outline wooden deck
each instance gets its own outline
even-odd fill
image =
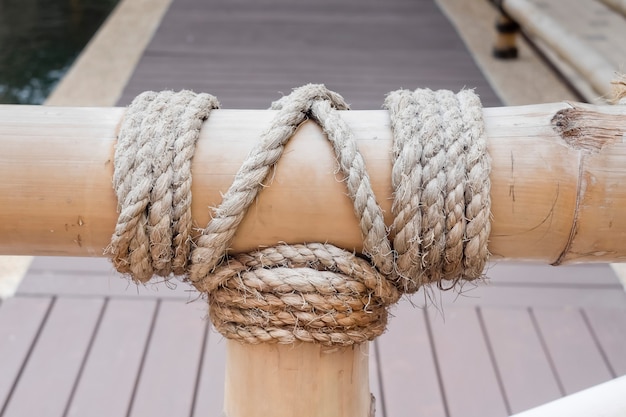
[[[388,332],[375,342],[371,357],[371,383],[378,402],[378,416],[506,416],[626,373],[626,295],[606,265],[556,268],[503,263],[489,268],[490,282],[460,294],[434,294],[436,305],[424,310],[423,294],[397,305]],[[205,305],[185,283],[172,288],[161,285],[137,288],[116,275],[104,259],[37,258],[16,297],[0,304],[0,402],[3,416],[221,416],[225,347],[222,337],[207,329]]]
[[[608,266],[552,267],[501,263],[488,268],[489,281],[476,287],[466,285],[461,293],[422,292],[394,308],[388,332],[372,345],[371,380],[379,416],[501,417],[512,414],[626,373],[626,294]],[[112,268],[105,259],[36,258],[16,297],[0,303],[0,416],[151,416],[221,416],[223,389],[225,343],[205,324],[206,306],[185,283],[136,288],[112,272]],[[175,0],[131,79],[121,102],[126,105],[136,93],[147,89],[188,88],[216,93],[225,108],[263,108],[291,88],[309,82],[322,82],[342,93],[354,108],[379,108],[387,91],[401,87],[451,88],[476,87],[486,106],[500,103],[445,17],[432,2],[422,0],[293,2],[288,0],[236,1]]]

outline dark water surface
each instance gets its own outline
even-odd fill
[[[0,0],[0,103],[21,104],[41,104],[72,64],[75,59],[118,2],[118,0]]]

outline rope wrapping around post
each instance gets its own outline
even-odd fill
[[[120,218],[139,227],[116,230],[122,249],[114,262],[121,271],[144,283],[153,275],[190,277],[192,267],[209,270],[193,276],[197,287],[207,293],[212,319],[230,339],[228,343],[226,391],[228,416],[344,415],[357,417],[371,413],[367,373],[367,342],[383,331],[389,307],[403,292],[411,292],[430,282],[445,288],[456,285],[456,278],[473,279],[484,258],[458,259],[472,253],[489,253],[480,242],[489,234],[488,196],[494,201],[494,225],[488,246],[497,258],[522,258],[551,263],[621,260],[626,256],[624,241],[626,225],[620,210],[626,203],[623,189],[626,121],[624,106],[593,106],[576,103],[560,103],[514,108],[460,110],[463,92],[401,91],[389,95],[385,111],[343,112],[343,100],[317,85],[312,102],[302,91],[304,110],[283,99],[275,111],[210,111],[218,102],[209,96],[163,93],[167,103],[158,104],[157,93],[143,97],[144,102],[163,113],[149,115],[120,109],[69,109],[5,106],[0,113],[0,136],[6,146],[0,158],[3,198],[0,230],[4,250],[44,254],[101,255],[114,228],[114,196],[110,186],[112,175],[122,191],[136,179],[138,189],[119,195]],[[217,206],[242,163],[266,172],[248,183],[258,191],[248,214],[222,252],[213,250],[215,265],[206,269],[206,256],[192,257],[200,238],[227,230],[221,226],[212,230],[207,208]],[[244,161],[243,155],[252,147],[250,138],[263,136],[257,126],[273,126],[271,117],[293,123],[277,136],[269,135],[269,167]],[[143,129],[135,137],[145,144],[126,158],[113,158],[113,143],[120,122]],[[331,148],[324,140],[331,130],[354,132],[358,145],[342,142],[348,157],[316,158]],[[493,169],[489,196],[488,172],[471,170],[489,159],[480,140],[474,142],[475,154],[463,135],[480,139],[484,114]],[[376,223],[377,206],[384,208],[383,238],[366,248],[352,228],[367,237]],[[370,181],[375,198],[363,186],[366,170],[351,170],[365,167],[352,150],[356,149],[374,174]],[[131,170],[125,174],[112,172],[112,159]],[[355,203],[345,194],[344,183],[354,188]],[[280,148],[293,132],[296,138],[285,152]],[[39,144],[43,125],[51,139]],[[125,150],[123,128],[116,149]],[[284,397],[310,393],[286,404]],[[189,202],[195,203],[193,221],[189,220]],[[350,412],[343,412],[347,399],[354,399]],[[235,201],[232,207],[245,211],[245,204]],[[299,220],[288,211],[296,203]],[[187,170],[193,161],[194,186]],[[341,215],[318,216],[330,210]],[[428,100],[452,104],[433,106]],[[170,132],[174,137],[160,138],[162,132]],[[111,244],[107,252],[114,255],[117,249]],[[405,233],[409,241],[396,238]],[[360,222],[350,217],[354,210]]]
[[[274,103],[275,118],[242,165],[209,222],[196,239],[191,238],[191,187],[190,162],[202,123],[218,105],[215,97],[188,92],[143,93],[134,100],[125,116],[116,146],[114,183],[120,215],[109,249],[116,269],[142,284],[154,276],[182,275],[208,298],[210,318],[217,330],[227,338],[251,344],[307,342],[344,350],[351,347],[358,349],[384,332],[390,307],[404,292],[413,293],[426,284],[479,278],[489,255],[486,242],[490,232],[490,160],[487,154],[480,100],[469,89],[456,95],[449,91],[401,90],[389,94],[385,102],[394,135],[392,184],[395,192],[392,210],[395,220],[388,231],[383,212],[374,194],[364,161],[354,136],[338,111],[349,109],[342,97],[320,85],[307,85]],[[282,155],[287,142],[306,119],[316,121],[330,140],[357,218],[364,246],[359,256],[326,243],[284,244],[230,257],[228,250],[239,226]],[[360,398],[350,413],[373,415],[373,401],[367,401],[367,384],[348,384],[357,388],[348,395]],[[367,366],[361,359],[353,367],[347,366],[360,375]],[[225,410],[237,416],[249,414],[232,405]],[[342,410],[330,408],[330,413],[337,416]],[[356,357],[354,349],[346,358]]]
[[[337,111],[349,109],[342,97],[320,85],[306,85],[272,105],[278,113],[236,175],[221,204],[213,212],[212,219],[193,244],[188,272],[177,254],[189,252],[191,223],[183,224],[181,213],[188,213],[191,200],[189,166],[201,122],[218,103],[214,97],[186,92],[143,93],[132,103],[122,125],[116,149],[114,184],[119,202],[120,218],[109,249],[118,272],[129,274],[136,282],[147,282],[152,276],[183,272],[198,290],[208,295],[211,321],[226,337],[252,343],[269,342],[290,343],[302,341],[344,346],[373,340],[385,330],[388,306],[397,301],[401,292],[414,292],[427,283],[476,279],[480,277],[488,256],[487,241],[490,231],[490,164],[486,149],[480,101],[473,92],[466,90],[456,95],[449,91],[401,90],[391,93],[386,100],[394,136],[392,184],[395,191],[391,245],[382,210],[375,198],[365,164],[352,133]],[[284,151],[284,147],[301,123],[310,118],[320,125],[331,142],[359,223],[363,240],[363,254],[371,263],[329,244],[284,245],[230,258],[227,252],[237,228]],[[185,235],[168,229],[170,224],[187,231]]]

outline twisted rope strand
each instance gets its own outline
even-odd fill
[[[384,278],[366,261],[331,245],[325,244],[282,245],[232,257],[226,262],[216,268],[213,276],[222,283],[216,287],[198,287],[199,291],[208,291],[210,317],[217,329],[228,337],[252,343],[266,342],[291,343],[297,340],[346,345],[370,340],[382,333],[388,315],[386,307],[399,299],[399,293],[393,284]],[[280,329],[293,329],[289,332],[284,332]]]
[[[341,170],[346,177],[346,183],[348,190],[348,194],[354,203],[355,214],[359,220],[363,242],[363,254],[370,256],[374,264],[384,275],[392,275],[394,271],[393,260],[393,255],[390,243],[387,237],[388,232],[384,222],[384,213],[376,201],[365,166],[365,162],[358,149],[356,141],[346,122],[340,116],[337,110],[331,107],[327,101],[317,101],[312,107],[312,117],[319,123],[331,142],[337,155]]]
[[[112,257],[112,261],[116,269],[122,273],[131,273],[131,267],[127,255],[130,244],[131,237],[134,232],[141,210],[135,203],[136,195],[131,193],[133,184],[128,173],[135,169],[137,161],[135,157],[139,143],[143,114],[127,111],[120,128],[120,132],[126,132],[124,136],[128,140],[118,140],[114,154],[115,166],[113,181],[113,186],[117,194],[119,216],[110,246],[116,250]],[[147,108],[156,97],[157,93],[147,91],[136,98],[133,103],[140,108]]]
[[[188,91],[176,93],[165,91],[160,93],[146,92],[137,97],[127,111],[121,127],[115,152],[115,168],[113,182],[118,200],[119,215],[117,225],[107,252],[111,254],[113,264],[119,272],[129,274],[137,282],[145,283],[154,275],[169,276],[173,271],[178,274],[184,274],[191,242],[191,161],[202,122],[213,108],[218,107],[217,99],[207,94],[198,94]],[[180,118],[186,119],[181,124],[177,123]]]
[[[436,282],[442,288],[442,280],[472,280],[480,277],[488,256],[487,241],[490,231],[490,184],[489,180],[490,162],[487,154],[480,100],[472,91],[465,90],[455,95],[451,92],[419,89],[414,91],[400,90],[388,94],[384,107],[390,111],[391,125],[394,136],[392,182],[394,190],[393,215],[394,248],[397,253],[398,284],[406,292],[416,292],[424,283]]]
[[[462,275],[462,279],[472,279],[480,277],[489,256],[487,244],[491,229],[490,216],[491,201],[490,196],[490,174],[491,160],[487,151],[487,146],[485,137],[482,107],[478,96],[469,90],[464,90],[457,94],[463,110],[462,114],[469,145],[466,151],[467,168],[466,169],[468,180],[465,191],[465,214],[467,221],[464,243],[464,271]]]
[[[151,262],[148,223],[148,214],[147,209],[150,202],[150,193],[153,185],[152,172],[152,162],[154,154],[153,138],[159,138],[165,127],[164,119],[160,117],[160,113],[164,112],[171,97],[171,92],[164,92],[159,100],[156,99],[150,102],[147,112],[148,116],[142,120],[140,134],[136,146],[136,164],[130,174],[130,179],[133,188],[128,196],[134,204],[133,217],[127,228],[133,232],[129,242],[129,253],[127,257],[131,270],[131,274],[138,282],[147,282],[154,274],[154,269]]]
[[[445,231],[444,194],[446,155],[442,127],[441,109],[437,104],[435,92],[429,90],[416,90],[414,93],[421,108],[417,113],[418,122],[420,126],[419,136],[423,142],[423,150],[420,162],[422,167],[422,199],[420,203],[423,208],[422,225],[422,270],[430,272],[423,275],[428,282],[439,281],[442,267],[442,254],[445,248]]]
[[[392,184],[394,191],[394,198],[392,206],[393,221],[392,230],[395,234],[393,245],[397,254],[396,262],[399,273],[399,280],[398,284],[403,291],[408,292],[417,291],[417,277],[421,274],[422,268],[421,206],[422,194],[422,170],[421,163],[423,148],[422,141],[412,139],[418,136],[420,126],[416,116],[415,101],[412,93],[406,90],[399,90],[391,93],[387,96],[384,106],[390,112],[391,126],[394,137],[392,152],[392,156],[394,163],[392,169]]]

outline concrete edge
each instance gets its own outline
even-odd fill
[[[172,0],[121,0],[78,57],[70,69],[45,102],[46,105],[67,106],[115,106],[142,55],[152,38]]]

